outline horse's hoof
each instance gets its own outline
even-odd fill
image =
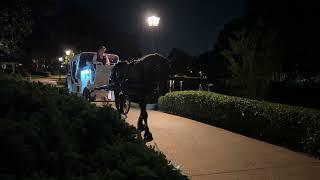
[[[152,133],[151,133],[147,131],[146,131],[144,135],[144,140],[145,142],[149,142],[153,140],[153,138]]]

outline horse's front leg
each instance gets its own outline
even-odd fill
[[[139,103],[140,109],[140,115],[139,117],[137,126],[138,130],[143,131],[145,130],[146,123],[145,125],[145,119],[147,119],[148,115],[146,109],[146,105],[143,103]]]
[[[144,135],[144,139],[147,143],[148,142],[153,140],[152,134],[149,129],[148,125],[148,121],[147,120],[148,116],[146,108],[146,104],[145,103],[141,103],[139,104],[140,106],[140,115],[138,123],[138,130],[145,131]]]

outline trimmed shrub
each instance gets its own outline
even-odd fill
[[[239,133],[275,144],[284,146],[294,150],[300,151],[312,154],[316,157],[320,157],[320,111],[313,109],[292,106],[261,101],[252,100],[244,98],[223,95],[211,92],[197,91],[182,91],[165,94],[167,95],[159,98],[159,106],[160,110],[171,113],[183,116]]]
[[[48,179],[53,180],[58,179],[62,180],[104,179],[186,179],[165,157],[162,153],[144,145],[139,139],[137,130],[125,122],[112,108],[104,107],[99,108],[74,95],[69,95],[66,90],[38,83],[30,83],[21,79],[0,76],[0,95],[1,99],[0,120],[0,179]]]

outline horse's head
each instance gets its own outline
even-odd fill
[[[129,65],[128,67],[129,62],[127,61],[121,61],[117,63],[113,68],[111,75],[111,81],[114,82],[120,82],[122,81],[126,78],[128,70]]]

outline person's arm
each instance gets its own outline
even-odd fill
[[[105,62],[106,60],[106,65],[110,66],[111,64],[110,60],[109,59],[107,54],[104,54]]]

